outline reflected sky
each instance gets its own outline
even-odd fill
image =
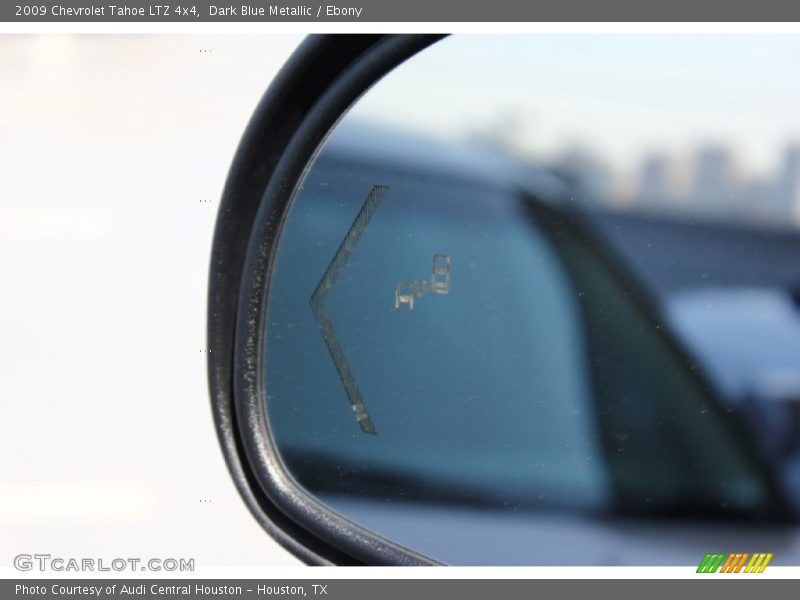
[[[800,35],[609,35],[454,36],[444,40],[397,69],[359,101],[351,116],[450,140],[470,140],[497,146],[539,164],[580,172],[596,196],[605,196],[615,205],[636,203],[639,195],[652,195],[653,164],[662,169],[671,205],[691,204],[704,193],[770,207],[748,215],[749,220],[797,220],[797,200],[782,200],[787,185],[780,173],[789,157],[787,148],[800,141],[800,83],[794,75],[800,65]],[[712,203],[707,212],[717,215],[729,208]]]
[[[519,114],[515,132],[523,148],[533,153],[553,151],[567,140],[595,141],[614,164],[623,166],[654,145],[678,149],[708,140],[734,145],[754,171],[768,169],[776,157],[776,150],[789,140],[800,139],[800,120],[796,108],[800,103],[800,82],[795,75],[800,67],[800,35],[541,35],[533,36],[451,36],[397,69],[359,102],[353,115],[394,123],[438,135],[456,137],[498,120],[503,113]]]

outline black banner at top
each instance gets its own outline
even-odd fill
[[[476,0],[342,0],[327,2],[277,2],[273,0],[249,0],[228,2],[221,0],[190,0],[186,1],[152,0],[18,0],[0,3],[0,21],[9,22],[272,22],[630,22],[638,21],[665,22],[763,22],[800,21],[800,2],[788,0],[671,0],[667,2],[645,2],[638,0]]]

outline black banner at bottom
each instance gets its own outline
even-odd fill
[[[708,575],[689,579],[656,580],[652,579],[600,580],[509,579],[505,580],[483,579],[303,579],[294,580],[178,579],[172,580],[116,579],[80,580],[76,579],[4,580],[0,583],[0,598],[49,598],[59,600],[91,598],[105,600],[133,600],[142,599],[175,600],[188,598],[203,599],[249,600],[275,598],[290,600],[309,598],[325,600],[404,600],[435,597],[468,600],[531,598],[533,594],[551,594],[555,597],[603,597],[611,593],[616,598],[634,597],[655,600],[710,594],[712,598],[724,593],[726,600],[745,599],[752,600],[754,594],[774,593],[789,594],[796,591],[797,581],[789,579],[743,578]]]

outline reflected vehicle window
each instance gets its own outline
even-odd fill
[[[270,297],[267,362],[271,420],[292,419],[292,428],[276,427],[290,463],[316,452],[315,461],[307,461],[306,477],[346,497],[352,485],[360,496],[371,480],[376,495],[386,480],[407,481],[404,497],[452,496],[452,501],[498,504],[516,502],[601,507],[607,496],[606,470],[592,430],[593,411],[585,377],[575,299],[554,254],[531,227],[519,197],[445,163],[408,176],[410,166],[387,160],[371,165],[342,153],[358,139],[376,132],[339,130],[317,161],[298,196],[297,211],[284,226],[302,228],[279,248],[272,288],[292,291]],[[332,480],[327,475],[338,464],[352,473]],[[386,186],[382,199],[374,204],[374,185]],[[313,296],[316,288],[330,286],[323,299]],[[345,264],[337,250],[352,245]],[[341,275],[325,277],[340,261]]]
[[[672,124],[650,119],[670,111],[650,95],[658,86],[641,63],[645,57],[625,58],[631,40],[583,38],[577,44],[584,54],[594,48],[597,62],[583,65],[565,40],[447,40],[392,73],[361,100],[329,137],[302,181],[283,226],[270,281],[265,346],[265,402],[274,440],[292,478],[331,509],[387,538],[444,562],[473,564],[692,564],[715,544],[753,545],[775,552],[776,564],[797,564],[799,547],[794,521],[800,498],[794,402],[800,401],[800,319],[796,304],[800,247],[785,200],[768,201],[731,175],[725,151],[698,151],[692,185],[671,187],[671,171],[652,157],[632,152],[644,138],[679,143],[671,128],[701,136],[716,125],[703,106],[692,115],[680,114]],[[694,81],[699,89],[737,90],[738,70],[696,82],[692,71],[678,72],[667,49],[705,49],[712,64],[723,52],[742,52],[759,41],[672,37],[644,44],[647,56],[673,88]],[[447,94],[459,89],[459,69],[479,58],[476,73],[494,81],[512,64],[542,67],[541,102],[504,80],[505,113],[498,119],[490,85],[452,111],[445,123],[431,125]],[[571,126],[619,165],[632,157],[642,161],[625,182],[590,160],[587,148],[566,153],[567,134],[544,127],[543,140],[518,137],[526,128],[514,116],[539,112]],[[643,119],[610,142],[602,118],[624,117],[611,106],[616,89],[596,79],[609,71],[612,81],[628,80],[627,112]],[[425,103],[396,98],[422,87],[429,89]],[[747,133],[750,96],[737,105]],[[790,149],[778,179],[785,184],[792,164]],[[568,119],[579,100],[584,111],[581,119]],[[762,319],[742,319],[758,305]],[[770,40],[762,51],[779,52]],[[770,194],[785,193],[775,181]]]

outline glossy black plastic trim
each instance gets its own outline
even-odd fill
[[[273,81],[252,117],[235,156],[222,197],[212,248],[208,305],[208,367],[212,406],[218,437],[231,474],[242,497],[261,526],[284,547],[308,564],[434,564],[431,560],[376,535],[335,514],[304,491],[288,474],[271,438],[264,399],[263,364],[264,315],[274,252],[288,206],[302,175],[328,133],[356,99],[393,68],[442,37],[433,35],[327,35],[307,37]]]

